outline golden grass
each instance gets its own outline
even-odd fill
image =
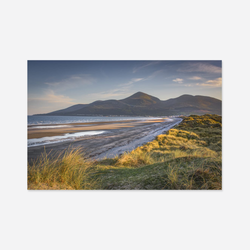
[[[53,155],[44,153],[33,163],[28,165],[28,189],[91,189],[95,189],[97,185],[97,180],[90,180],[90,176],[93,171],[91,164],[84,159],[83,154],[80,149],[73,149],[69,148],[69,149],[62,153],[58,155]]]
[[[126,152],[119,157],[115,165],[117,166],[130,167],[140,167],[146,165],[148,165],[154,163],[154,161],[149,153],[142,151],[140,147],[130,152]]]

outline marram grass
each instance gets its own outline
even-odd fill
[[[28,189],[74,189],[72,190],[81,189],[95,189],[97,186],[97,180],[90,179],[90,176],[93,171],[89,162],[86,162],[80,149],[70,149],[58,155],[49,155],[44,153],[32,164],[28,166]]]

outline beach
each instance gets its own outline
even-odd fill
[[[64,138],[65,135],[69,136],[64,140],[53,143],[49,143],[45,145],[35,145],[28,147],[28,162],[31,162],[35,160],[45,151],[51,155],[59,153],[66,149],[70,146],[74,148],[80,147],[84,153],[84,157],[97,160],[107,157],[110,158],[119,155],[126,151],[130,151],[143,144],[154,139],[158,135],[168,130],[179,123],[183,119],[179,118],[166,119],[154,119],[142,121],[138,120],[115,121],[107,122],[76,123],[55,125],[53,126],[43,126],[43,128],[33,125],[28,125],[28,141],[32,139],[35,140],[42,140],[45,138]],[[80,133],[85,136],[76,137]]]

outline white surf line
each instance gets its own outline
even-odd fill
[[[84,131],[86,132],[68,133],[67,134],[60,136],[55,136],[38,138],[28,139],[28,147],[31,147],[44,145],[56,143],[67,141],[71,141],[82,137],[85,136],[89,136],[98,135],[103,133],[106,131]]]
[[[45,129],[56,128],[71,127],[73,126],[69,125],[41,125],[39,126],[31,126],[27,128],[30,129]]]
[[[91,156],[91,158],[96,160],[100,160],[104,158],[112,158],[125,152],[129,152],[140,146],[141,146],[146,143],[155,139],[155,137],[167,131],[173,127],[179,124],[182,120],[181,118],[175,118],[179,120],[174,123],[168,125],[168,126],[161,128],[159,128],[150,132],[151,133],[139,139],[136,139],[127,144],[127,145],[116,147],[112,149],[110,149],[104,153],[102,153],[92,158]]]

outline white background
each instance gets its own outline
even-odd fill
[[[248,1],[221,1],[217,0],[201,1],[135,1],[96,1],[8,1],[4,0],[0,3],[1,35],[1,133],[1,192],[1,249],[172,249],[249,249],[249,182],[250,167],[249,108],[249,15]],[[124,60],[128,59],[147,60],[223,60],[223,191],[27,191],[26,181],[27,169],[27,133],[27,60],[90,60],[113,59]]]

